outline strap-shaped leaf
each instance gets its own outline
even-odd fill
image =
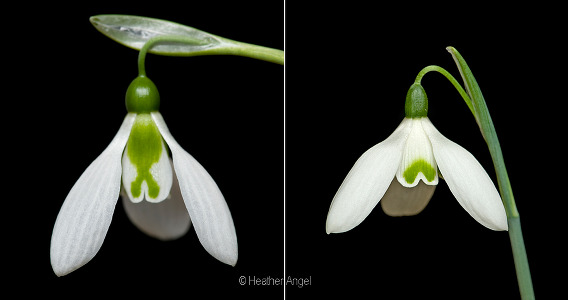
[[[498,181],[505,206],[508,211],[509,217],[518,215],[504,162],[499,141],[488,109],[480,88],[468,65],[459,52],[454,47],[447,47],[455,62],[459,70],[468,94],[472,102],[476,120],[485,139],[492,157],[497,176]]]
[[[508,218],[509,228],[509,232],[517,276],[521,297],[521,299],[535,299],[531,276],[520,222],[520,218],[516,206],[498,138],[484,98],[480,88],[471,70],[462,56],[454,47],[447,47],[455,62],[459,70],[468,94],[472,101],[475,117],[488,146],[494,165],[501,194]]]
[[[489,143],[488,139],[496,139],[494,126],[481,90],[469,67],[459,52],[454,47],[447,47],[448,52],[450,52],[456,64],[464,82],[465,88],[473,104],[474,115],[477,122],[485,139]],[[490,137],[487,135],[495,135]]]

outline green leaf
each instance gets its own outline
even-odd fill
[[[478,84],[469,67],[459,52],[454,47],[447,47],[457,65],[465,85],[468,94],[471,99],[475,117],[487,144],[493,161],[497,177],[499,188],[507,214],[509,227],[509,233],[514,260],[521,297],[524,300],[535,299],[529,266],[520,223],[520,217],[517,209],[499,141],[487,106]]]
[[[475,117],[484,138],[488,146],[494,165],[501,194],[509,217],[518,215],[514,201],[500,145],[495,129],[494,125],[485,101],[478,84],[469,67],[459,52],[454,47],[447,47],[447,49],[452,55],[457,65],[465,85],[467,93],[471,99]]]
[[[223,55],[238,55],[284,65],[284,51],[232,40],[218,36],[184,25],[169,21],[145,17],[126,15],[98,15],[90,18],[91,23],[102,33],[117,42],[133,49],[140,50],[146,45],[148,53],[171,56]]]
[[[164,36],[181,36],[193,41],[193,43],[168,43],[157,45],[150,50],[150,53],[166,55],[178,55],[182,53],[188,53],[199,52],[216,48],[223,46],[222,38],[210,34],[191,27],[168,21],[144,17],[125,15],[98,15],[90,18],[90,21],[97,30],[117,42],[133,49],[140,50],[148,40],[155,37]]]
[[[445,48],[449,51],[455,61],[464,82],[467,93],[471,99],[475,118],[487,143],[489,144],[488,138],[497,139],[495,132],[494,126],[481,90],[469,67],[459,52],[452,47]],[[493,135],[490,137],[487,135]]]

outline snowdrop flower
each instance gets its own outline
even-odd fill
[[[52,235],[50,252],[53,270],[59,276],[66,275],[90,261],[100,249],[110,225],[114,210],[122,187],[124,207],[129,218],[139,229],[151,236],[163,240],[175,239],[185,234],[192,223],[201,244],[212,256],[229,265],[236,265],[238,255],[236,234],[231,214],[222,194],[214,181],[204,168],[175,141],[159,111],[159,95],[154,83],[142,74],[132,82],[127,91],[126,98],[127,114],[118,132],[110,144],[103,152],[85,171],[72,188],[62,206],[56,220]],[[170,161],[167,148],[173,156]]]
[[[489,176],[471,153],[442,135],[433,125],[427,116],[428,102],[425,91],[420,84],[414,84],[408,92],[405,105],[405,117],[400,125],[387,139],[371,148],[360,157],[350,171],[333,199],[327,216],[326,233],[338,233],[348,231],[360,224],[380,201],[384,213],[391,216],[407,216],[419,214],[428,203],[440,178],[444,179],[461,206],[479,223],[492,230],[508,230],[506,213],[499,194]]]

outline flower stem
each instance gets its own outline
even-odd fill
[[[214,54],[222,54],[242,56],[266,61],[282,65],[284,65],[284,51],[277,49],[270,48],[227,39],[223,39],[223,41],[232,43],[232,47],[227,47],[223,49],[219,48],[218,53]]]
[[[508,218],[509,229],[509,233],[517,276],[521,298],[524,300],[535,299],[530,272],[523,236],[521,228],[519,216]]]
[[[159,36],[149,39],[143,46],[140,50],[138,60],[138,64],[139,76],[146,76],[145,65],[145,60],[147,52],[154,46],[159,43],[176,43],[195,44],[199,44],[198,40],[189,37],[181,36],[169,36]]]
[[[529,266],[520,223],[520,217],[516,206],[498,138],[490,115],[487,106],[480,89],[471,71],[463,58],[456,49],[452,47],[446,48],[451,54],[460,72],[473,106],[474,115],[489,149],[494,165],[500,192],[505,208],[507,214],[509,229],[508,228],[513,255],[521,299],[526,300],[535,298]]]
[[[422,79],[428,72],[433,71],[438,72],[447,78],[458,91],[461,96],[466,103],[472,113],[474,113],[472,103],[469,97],[466,92],[461,86],[457,80],[448,72],[444,69],[438,66],[432,65],[422,69],[417,76],[414,83],[420,84]]]
[[[231,40],[219,37],[217,37],[221,44],[220,46],[215,46],[203,50],[192,52],[157,52],[156,54],[171,56],[186,56],[209,55],[234,55],[247,57],[284,65],[284,51],[280,50],[251,44]],[[177,35],[163,35],[149,39],[140,50],[138,62],[139,76],[146,76],[144,63],[146,55],[156,44],[171,43],[179,43],[200,46],[204,46],[203,41],[192,37]]]

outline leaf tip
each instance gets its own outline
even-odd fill
[[[446,47],[446,49],[452,56],[453,57],[455,58],[456,54],[459,53],[454,47],[450,46]]]
[[[93,25],[97,24],[98,20],[99,22],[98,16],[91,16],[89,19],[89,20]]]
[[[104,15],[97,15],[89,17],[89,20],[92,25],[96,27],[101,26],[103,22],[102,17],[104,17]]]
[[[90,23],[98,30],[102,32],[103,32],[102,29],[104,27],[104,23],[102,19],[101,18],[102,15],[97,15],[95,16],[91,16],[89,19]]]

